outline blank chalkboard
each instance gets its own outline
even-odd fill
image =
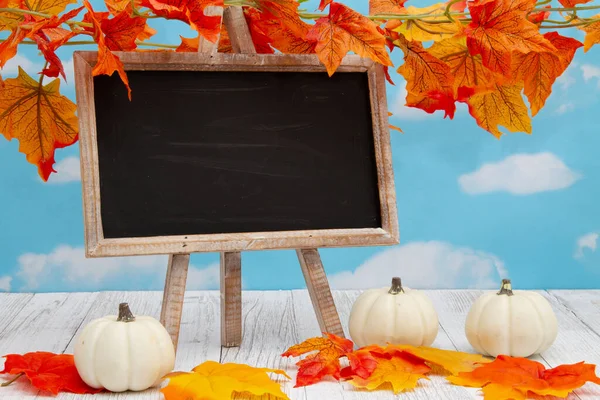
[[[127,73],[134,98],[130,101],[118,75],[94,77],[102,222],[105,238],[326,229],[381,228],[381,215],[367,73],[362,72],[337,74],[330,78],[326,73],[300,72],[137,71]]]
[[[315,55],[207,54],[164,52],[119,52],[133,93],[131,101],[119,76],[92,76],[98,53],[77,51],[74,55],[80,137],[86,254],[93,257],[146,254],[181,254],[206,251],[237,251],[269,249],[380,245],[399,243],[383,66],[356,56],[347,56],[331,78]]]

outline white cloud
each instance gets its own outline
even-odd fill
[[[16,77],[18,74],[18,67],[20,66],[26,72],[31,76],[35,78],[42,71],[43,65],[36,62],[22,55],[18,54],[8,61],[2,69],[1,72],[3,77]]]
[[[584,258],[584,249],[588,249],[592,252],[595,252],[597,248],[597,242],[599,234],[595,232],[591,232],[578,238],[577,241],[576,250],[574,254],[574,258]]]
[[[574,104],[570,102],[569,103],[565,103],[560,105],[556,110],[556,113],[560,115],[564,114],[570,111],[574,110]]]
[[[81,181],[80,166],[80,162],[78,157],[70,156],[72,157],[67,157],[55,164],[54,169],[58,172],[51,175],[47,183],[53,184],[57,184]]]
[[[583,77],[586,82],[590,81],[592,79],[596,79],[599,87],[600,87],[600,67],[595,66],[587,64],[581,65],[581,69],[583,73]]]
[[[10,292],[11,286],[12,277],[8,276],[3,276],[5,277],[0,277],[0,291]]]
[[[572,62],[569,66],[567,70],[563,72],[563,74],[556,79],[556,83],[560,86],[562,90],[566,90],[570,87],[576,82],[575,78],[571,75],[571,71],[577,67],[579,63],[575,62]]]
[[[164,283],[165,273],[168,260],[168,256],[146,256],[91,258],[85,258],[84,249],[80,247],[72,247],[68,245],[60,245],[48,254],[27,253],[20,256],[18,260],[19,266],[18,277],[24,281],[23,290],[53,289],[57,286],[63,287],[67,290],[100,290],[110,286],[115,286],[115,282],[121,285],[126,281],[129,290],[145,290],[161,288]],[[190,265],[188,275],[188,289],[214,289],[218,287],[219,281],[219,264],[212,264],[204,268],[200,268]]]
[[[329,279],[333,288],[340,289],[362,289],[388,286],[392,276],[399,276],[407,287],[416,288],[496,288],[501,278],[507,278],[507,273],[504,264],[498,257],[492,254],[467,248],[456,247],[449,243],[437,241],[413,242],[401,246],[397,246],[381,251],[366,261],[353,272],[345,271],[331,275]]]
[[[485,164],[475,171],[460,176],[458,182],[462,190],[469,194],[478,194],[503,191],[516,195],[526,195],[540,192],[564,189],[572,185],[581,178],[580,174],[571,170],[554,154],[547,152],[530,154],[518,154],[512,155],[499,162]]]

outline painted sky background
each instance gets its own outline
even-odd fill
[[[429,115],[421,111],[404,107],[404,82],[398,74],[391,73],[396,86],[388,85],[389,108],[394,114],[390,121],[404,130],[404,134],[391,132],[401,241],[399,246],[377,248],[325,249],[320,252],[333,288],[364,288],[387,285],[391,276],[402,276],[406,285],[419,288],[495,288],[501,277],[511,277],[516,288],[600,288],[600,251],[596,252],[600,226],[600,129],[597,122],[600,109],[600,45],[586,53],[579,50],[572,65],[556,84],[546,106],[533,120],[533,134],[509,134],[498,140],[478,127],[465,108],[460,108],[454,120],[444,120],[440,114]],[[78,146],[57,150],[57,173],[46,183],[41,182],[36,170],[18,151],[18,142],[0,139],[0,291],[31,292],[107,290],[157,290],[163,287],[167,260],[165,256],[89,259],[84,258],[81,188],[79,173]],[[295,251],[243,252],[242,267],[244,288],[255,290],[305,288]],[[193,254],[187,289],[217,289],[219,279],[217,254]],[[18,64],[33,76],[42,68],[42,58],[32,46],[21,46],[19,55],[2,70],[3,79],[16,76]],[[152,20],[151,25],[159,31],[152,42],[179,44],[179,34],[190,37],[195,35],[183,23]],[[75,100],[71,51],[81,49],[69,45],[58,52],[65,62],[68,83],[61,82],[62,93]],[[362,12],[368,12],[366,1],[351,0],[343,2]],[[395,50],[393,60],[396,66],[401,65],[401,52]],[[583,40],[581,33],[570,30],[562,33]],[[103,10],[102,1],[93,1],[94,8]],[[432,2],[411,1],[412,5],[425,6]],[[316,9],[316,2],[312,1],[305,8]]]

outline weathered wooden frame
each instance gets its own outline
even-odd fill
[[[290,249],[386,245],[398,244],[399,236],[386,95],[383,66],[369,60],[352,55],[346,56],[336,73],[355,72],[368,73],[382,225],[381,228],[341,229],[213,234],[108,239],[103,236],[101,208],[97,139],[92,70],[96,62],[98,52],[86,52],[76,51],[74,55],[75,80],[77,89],[78,116],[80,121],[80,151],[81,155],[86,257],[95,257],[161,254],[187,254],[197,252],[230,252],[269,249]],[[126,71],[143,70],[188,71],[273,71],[324,72],[325,68],[315,55],[192,53],[160,52],[114,52],[123,62]]]

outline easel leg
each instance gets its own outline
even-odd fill
[[[336,307],[334,303],[329,284],[317,249],[297,249],[296,251],[307,286],[308,290],[318,321],[322,333],[329,333],[334,334],[340,337],[345,337]]]
[[[220,265],[221,277],[220,281],[221,301],[221,344],[225,347],[236,347],[241,344],[242,336],[242,315],[241,292],[241,256],[240,252],[222,252],[220,259]]]
[[[183,306],[190,255],[184,254],[182,255],[170,255],[165,283],[160,321],[170,335],[172,339],[175,349],[177,349],[178,339]]]

